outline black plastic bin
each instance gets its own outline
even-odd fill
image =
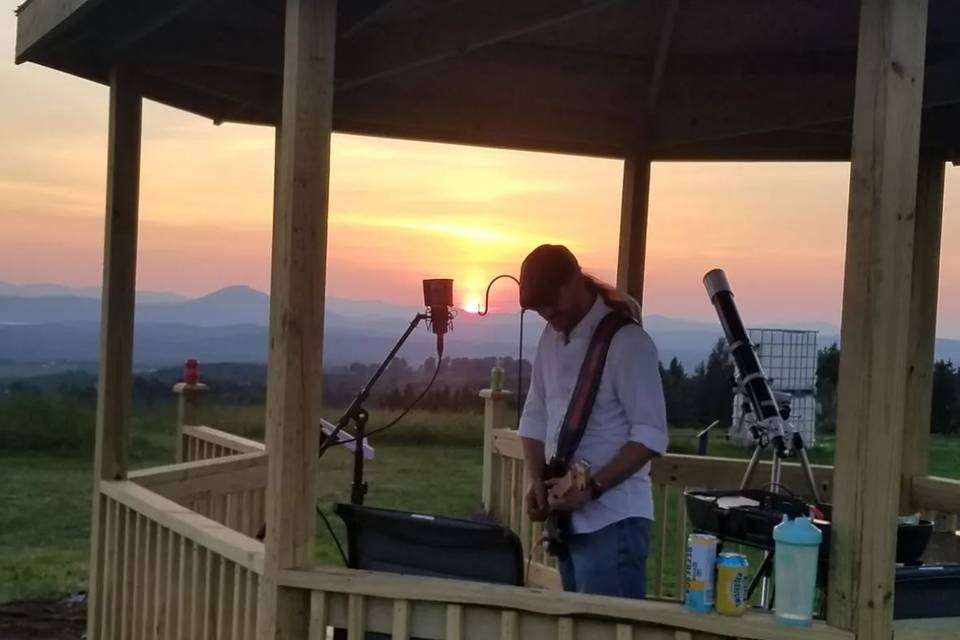
[[[334,512],[346,523],[348,540],[348,563],[351,568],[375,571],[522,586],[524,581],[522,545],[517,535],[508,528],[495,524],[417,513],[338,503],[334,505]],[[364,640],[389,640],[390,634],[366,632]],[[346,640],[345,629],[334,629],[334,640]]]
[[[953,617],[960,617],[960,563],[900,567],[896,569],[894,609],[894,619]]]

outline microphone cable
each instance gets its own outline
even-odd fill
[[[329,533],[333,540],[345,567],[349,567],[348,559],[344,551],[340,540],[333,528],[329,520],[323,512],[318,501],[315,506],[316,512],[322,519]]]
[[[436,369],[433,373],[431,378],[426,386],[416,398],[395,418],[386,425],[370,431],[365,434],[364,439],[368,439],[369,437],[387,430],[394,426],[402,420],[427,394],[430,390],[438,376],[442,363],[442,359],[438,358]],[[332,443],[328,446],[331,447],[356,442],[356,437],[352,437]]]

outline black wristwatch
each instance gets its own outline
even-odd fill
[[[591,491],[591,499],[596,500],[604,493],[605,489],[595,478],[591,477],[589,482]]]

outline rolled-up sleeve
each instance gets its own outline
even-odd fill
[[[541,350],[542,351],[542,339],[540,340],[534,363],[531,378],[519,425],[519,433],[521,437],[533,439],[545,442],[547,431],[547,413],[545,401],[545,393],[543,379]]]
[[[668,447],[668,437],[662,381],[659,370],[656,346],[646,332],[640,326],[628,326],[618,333],[611,347],[614,357],[614,386],[616,395],[624,410],[629,424],[629,440],[640,443],[657,454],[665,454]]]

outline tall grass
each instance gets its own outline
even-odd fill
[[[95,409],[87,404],[74,400],[36,394],[20,394],[0,398],[0,452],[41,452],[53,454],[86,453],[92,451],[95,423]]]
[[[40,393],[25,393],[0,397],[0,452],[6,455],[29,454],[62,457],[67,456],[92,457],[96,419],[96,407],[90,402]],[[175,410],[172,401],[170,407],[161,409],[136,409],[131,419],[128,443],[129,455],[132,461],[160,459],[173,451],[175,423]]]
[[[411,411],[399,423],[380,433],[376,433],[370,437],[372,442],[415,444],[479,445],[482,441],[483,415],[467,413]],[[206,425],[253,439],[263,441],[266,409],[262,406],[231,406],[217,405],[203,408],[198,421]],[[367,429],[370,434],[387,425],[401,413],[397,410],[380,409],[371,411]],[[342,416],[342,409],[329,409],[322,410],[322,417],[333,424]]]
[[[29,393],[0,397],[0,452],[7,454],[38,454],[56,456],[92,456],[97,411],[91,403],[59,396]],[[482,442],[482,416],[478,414],[412,411],[399,423],[384,432],[373,435],[370,440],[375,443],[477,445]],[[132,461],[153,461],[171,456],[173,450],[176,425],[175,405],[172,398],[168,407],[134,407],[129,430],[129,454]],[[266,409],[262,406],[238,406],[212,405],[202,407],[198,422],[253,439],[263,441]],[[392,410],[377,410],[370,413],[368,431],[372,432],[391,422],[400,412]],[[341,410],[325,409],[322,416],[333,423],[339,418]]]

